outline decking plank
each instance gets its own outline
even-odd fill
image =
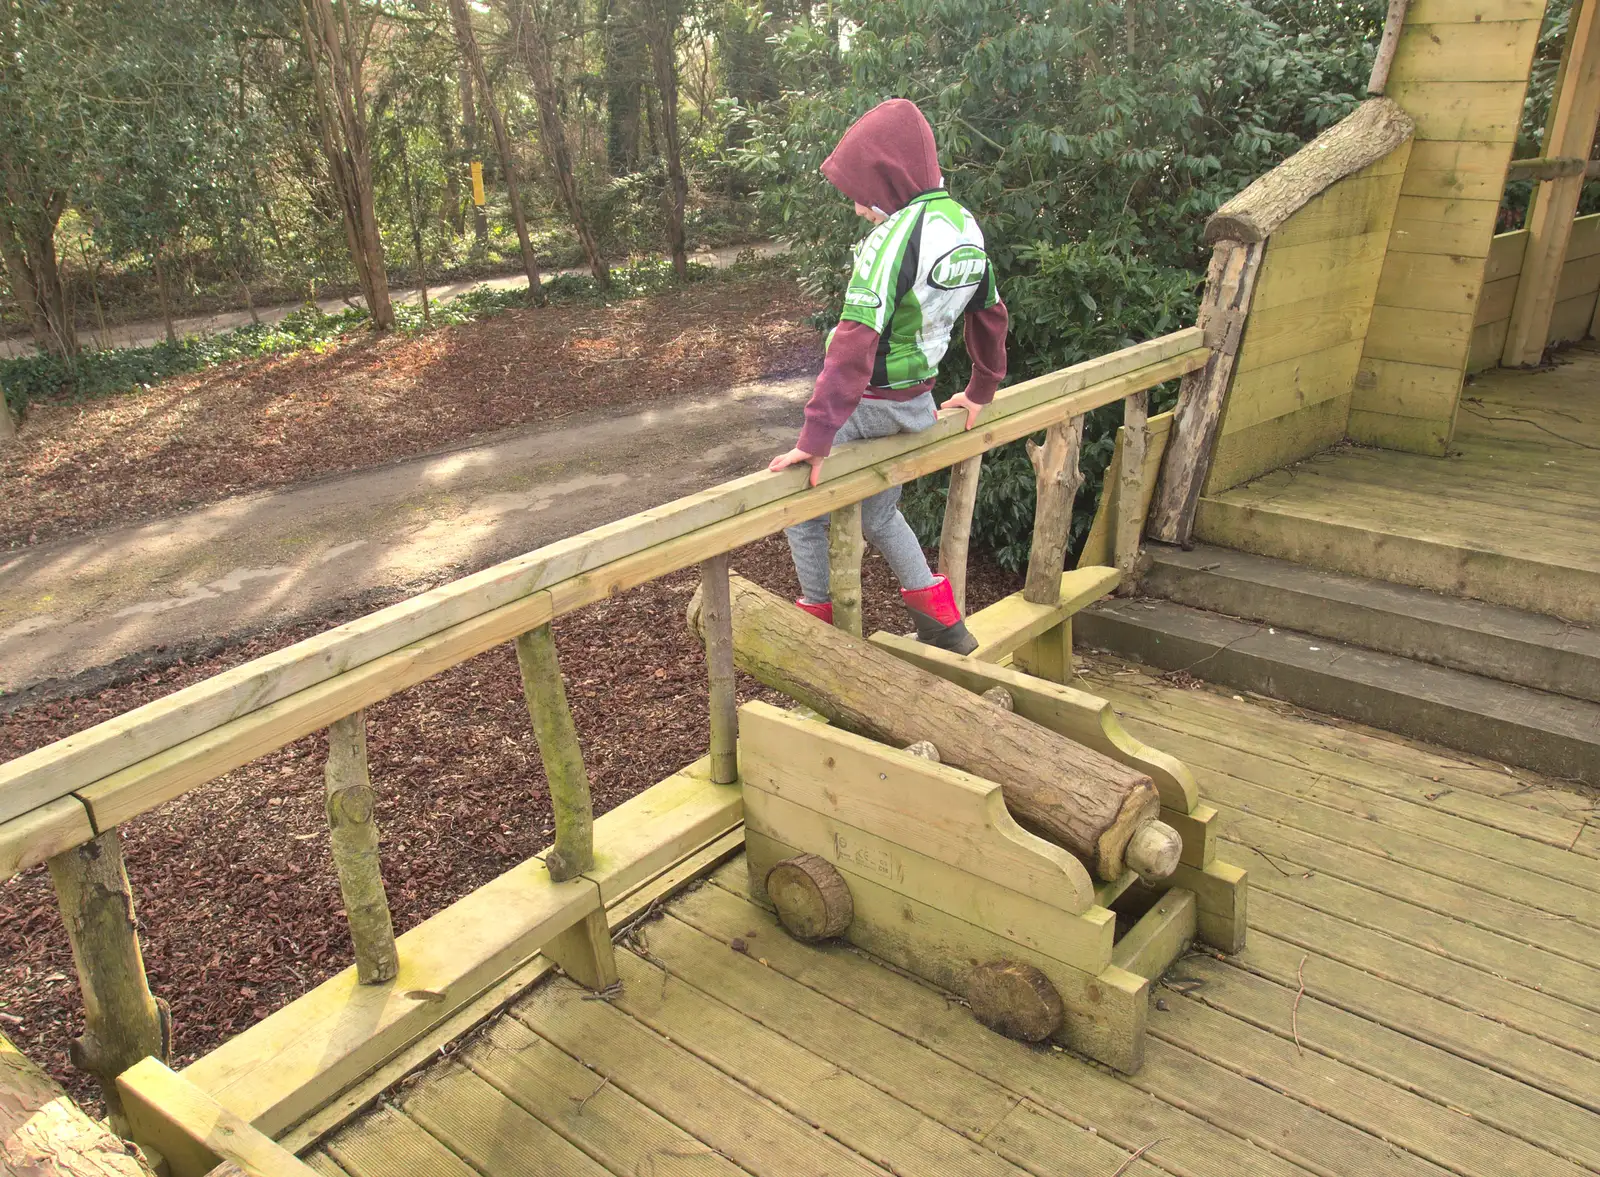
[[[633,1097],[759,1177],[814,1177],[873,1174],[882,1177],[888,1172],[694,1056],[672,1044],[604,1001],[585,1000],[586,992],[565,981],[544,984],[513,1008],[515,1017]]]
[[[609,1177],[615,1171],[600,1164],[466,1067],[455,1063],[438,1069],[408,1095],[401,1108],[439,1141],[488,1177]]]
[[[772,916],[723,884],[739,886],[736,873],[718,874],[718,886],[703,888],[675,905],[674,914],[724,942],[754,927],[760,931],[770,967],[825,995],[835,996],[874,1021],[908,1037],[1132,1152],[1156,1139],[1145,1158],[1172,1173],[1238,1174],[1335,1173],[1312,1155],[1331,1143],[1314,1128],[1311,1141],[1299,1134],[1309,1120],[1279,1096],[1262,1099],[1262,1089],[1184,1055],[1196,1067],[1177,1103],[1138,1089],[1134,1082],[1085,1065],[1064,1052],[1033,1050],[995,1035],[975,1022],[963,1007],[932,987],[908,982],[844,946],[805,946],[782,937]],[[1373,1172],[1399,1171],[1366,1147],[1374,1142],[1338,1125],[1331,1148],[1350,1147],[1359,1163],[1374,1162]],[[1229,1101],[1251,1103],[1241,1117],[1228,1110]],[[1219,1081],[1225,1096],[1200,1090]],[[1153,1042],[1159,1056],[1172,1056],[1170,1049]],[[1148,1056],[1144,1074],[1151,1071],[1153,1060]],[[1431,1165],[1410,1172],[1435,1172]],[[765,940],[769,928],[778,939]]]
[[[1179,997],[1169,1001],[1168,1014],[1151,1019],[1152,1035],[1289,1097],[1317,1112],[1354,1127],[1463,1177],[1502,1177],[1507,1173],[1537,1174],[1541,1177],[1583,1177],[1584,1170],[1570,1161],[1348,1065],[1343,1062],[1244,1023],[1197,1000]],[[1292,1010],[1294,993],[1284,990],[1284,1009]]]
[[[464,1064],[508,1098],[616,1174],[669,1173],[708,1177],[736,1177],[743,1169],[596,1074],[513,1018],[503,1018],[461,1055]]]
[[[324,1152],[320,1151],[302,1158],[307,1165],[323,1177],[350,1177],[350,1175]]]
[[[1182,975],[1202,982],[1197,988],[1184,987],[1186,997],[1294,1043],[1296,1036],[1306,1052],[1315,1051],[1358,1069],[1381,1084],[1366,1090],[1382,1099],[1390,1087],[1424,1096],[1440,1109],[1458,1109],[1473,1120],[1577,1164],[1600,1168],[1600,1139],[1592,1111],[1354,1014],[1307,993],[1295,1004],[1299,984],[1280,985],[1234,965],[1198,953],[1183,964]],[[1185,1020],[1162,1019],[1163,1033]],[[1346,1082],[1338,1072],[1327,1072],[1327,1081]],[[1299,1070],[1303,1056],[1297,1053],[1291,1070]],[[1312,966],[1314,986],[1323,962]]]
[[[856,1152],[897,1174],[970,1174],[988,1177],[1016,1177],[1022,1170],[973,1141],[1010,1109],[1006,1106],[966,1116],[958,1128],[949,1127],[702,992],[631,952],[617,959],[625,988],[613,1005],[687,1051],[807,1122],[828,1125],[827,1132]],[[851,1034],[858,1017],[835,1005],[827,1029],[836,1034]]]
[[[1189,703],[1172,698],[1173,693],[1093,673],[1087,675],[1094,691],[1107,696],[1132,726],[1153,723],[1252,757],[1269,759],[1283,765],[1285,782],[1301,776],[1334,778],[1355,805],[1382,804],[1386,799],[1410,804],[1423,820],[1424,830],[1438,828],[1440,839],[1465,837],[1492,858],[1600,892],[1600,874],[1590,856],[1570,849],[1591,814],[1590,804],[1576,792],[1560,791],[1554,803],[1571,807],[1558,816],[1466,788],[1466,782],[1495,776],[1492,770],[1424,753],[1410,746],[1338,729],[1362,741],[1351,754],[1320,746],[1334,725],[1305,722],[1303,729],[1265,728],[1242,714],[1250,710],[1265,711],[1240,702],[1223,708],[1214,697]],[[1501,772],[1508,789],[1540,785],[1543,778],[1528,772],[1514,774]],[[1160,735],[1141,737],[1160,748]],[[1390,766],[1395,759],[1415,768]]]
[[[392,1107],[385,1106],[340,1133],[327,1145],[326,1150],[351,1177],[419,1177],[422,1173],[434,1177],[479,1177],[478,1173],[416,1123]]]
[[[1370,1023],[1453,1054],[1490,1073],[1500,1074],[1548,1094],[1571,1101],[1593,1112],[1600,1112],[1600,1061],[1554,1046],[1546,1040],[1466,1006],[1414,988],[1282,938],[1261,924],[1252,926],[1247,950],[1228,964],[1295,992],[1304,981],[1306,995],[1353,1014]]]
[[[900,1034],[852,1011],[847,1003],[810,989],[760,961],[783,934],[780,929],[744,937],[747,953],[730,952],[727,944],[670,915],[650,929],[649,952],[674,976],[752,1020],[967,1137],[992,1145],[994,1135],[1020,1107],[1014,1093]],[[1112,1171],[1126,1156],[1117,1147],[1042,1109],[1028,1131],[1029,1147],[1024,1151],[1001,1150],[1007,1159],[1036,1173]],[[1140,1164],[1128,1170],[1142,1175],[1156,1171]]]
[[[1425,994],[1432,995],[1491,1020],[1500,1021],[1557,1046],[1600,1061],[1600,1020],[1588,1011],[1486,971],[1352,923],[1253,885],[1250,900],[1250,922],[1309,952],[1318,952]]]
[[[1162,715],[1190,716],[1189,731],[1199,722],[1202,731],[1231,730],[1248,739],[1232,746],[1334,775],[1352,784],[1383,789],[1397,795],[1437,803],[1438,785],[1481,796],[1514,809],[1528,809],[1567,823],[1591,804],[1586,796],[1529,770],[1515,770],[1475,761],[1465,754],[1365,732],[1314,716],[1283,714],[1257,702],[1241,702],[1212,689],[1179,692],[1138,674],[1108,674],[1093,665],[1086,667],[1087,676],[1123,702],[1160,723]],[[1557,831],[1565,830],[1570,839],[1573,827],[1562,824]]]
[[[1305,792],[1261,784],[1261,776],[1282,782],[1282,766],[1275,762],[1232,751],[1223,754],[1233,771],[1224,772],[1198,760],[1195,754],[1208,752],[1189,734],[1133,722],[1166,750],[1184,758],[1200,782],[1209,803],[1240,819],[1253,817],[1311,834],[1350,853],[1333,873],[1344,878],[1346,869],[1365,869],[1369,858],[1387,859],[1415,875],[1421,887],[1442,879],[1463,885],[1496,900],[1507,916],[1493,925],[1502,931],[1507,923],[1525,932],[1527,925],[1541,930],[1557,921],[1590,931],[1575,934],[1584,955],[1576,957],[1596,964],[1595,932],[1600,932],[1600,898],[1592,892],[1510,865],[1487,860],[1481,852],[1458,848],[1409,829],[1397,828],[1364,813],[1354,813],[1325,802],[1327,789],[1318,790],[1319,776],[1307,773]]]
[[[1212,798],[1223,814],[1219,827],[1220,836],[1248,847],[1290,875],[1305,870],[1395,898],[1440,915],[1591,967],[1600,964],[1600,929],[1491,894],[1472,885],[1454,882],[1380,855],[1366,853],[1355,844],[1343,845],[1279,822],[1242,812],[1225,803],[1221,788]],[[1220,774],[1204,773],[1214,782]],[[1479,867],[1478,878],[1490,873]]]

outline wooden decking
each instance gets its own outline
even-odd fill
[[[1439,458],[1357,447],[1340,447],[1201,501],[1195,534],[1208,542],[1329,569],[1454,593],[1590,623],[1600,622],[1600,350],[1588,347],[1563,353],[1554,370],[1535,372],[1496,370],[1482,374],[1465,390],[1450,458]]]
[[[702,1174],[801,1177],[812,1174],[1267,1175],[1422,1175],[1561,1177],[1600,1170],[1600,834],[1592,797],[1531,777],[1202,690],[1179,690],[1106,661],[1089,668],[1091,688],[1112,697],[1140,738],[1187,760],[1224,818],[1221,856],[1250,870],[1250,944],[1239,958],[1190,954],[1156,991],[1146,1067],[1128,1079],[1054,1049],[1027,1049],[980,1028],[957,1001],[845,947],[795,943],[745,897],[738,858],[625,940],[622,993],[603,1001],[562,980],[543,983],[476,1038],[310,1154],[319,1171],[353,1177]]]

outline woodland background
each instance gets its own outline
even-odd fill
[[[0,0],[0,327],[33,336],[38,354],[0,362],[8,405],[115,395],[227,359],[327,346],[359,329],[418,331],[548,299],[613,300],[696,279],[686,253],[699,247],[780,238],[820,326],[833,320],[858,222],[815,169],[854,117],[889,95],[916,100],[934,125],[949,187],[983,222],[1011,313],[1011,379],[1025,378],[1191,322],[1204,261],[1202,225],[1214,207],[1355,106],[1363,93],[1385,7],[1383,0],[913,0],[909,3],[669,0]],[[975,529],[1007,568],[1026,559],[1033,473],[1016,445],[989,456]],[[198,310],[328,296],[361,296],[343,315],[308,308],[284,321],[201,339],[178,339],[172,318]],[[1535,155],[1566,25],[1567,0],[1552,0],[1518,155]],[[535,279],[528,292],[479,292],[446,305],[396,306],[391,289],[520,271]],[[154,348],[99,348],[108,322],[159,315],[172,337]],[[1094,502],[1116,423],[1112,409],[1088,423],[1082,505]],[[937,478],[907,496],[914,524],[931,537],[943,505]],[[966,379],[959,348],[945,365],[941,396]],[[1516,227],[1527,192],[1512,187],[1501,228]],[[473,201],[473,163],[481,164],[485,204]],[[537,279],[560,267],[580,267],[587,276]]]

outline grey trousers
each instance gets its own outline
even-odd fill
[[[936,581],[917,538],[898,508],[902,489],[897,486],[862,501],[862,524],[864,540],[883,555],[903,588],[910,590],[925,588]],[[836,444],[928,429],[936,422],[936,409],[931,392],[905,402],[863,399],[836,436]],[[829,516],[822,516],[785,529],[801,588],[802,600],[819,605],[830,601],[828,551]]]

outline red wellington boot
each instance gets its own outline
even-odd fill
[[[801,599],[794,602],[802,610],[821,620],[828,625],[833,625],[833,607],[831,601],[819,604],[811,603]]]
[[[958,654],[967,655],[977,648],[977,643],[965,625],[955,601],[952,587],[946,577],[941,575],[931,586],[916,590],[901,590],[902,597],[915,622],[918,640]]]

